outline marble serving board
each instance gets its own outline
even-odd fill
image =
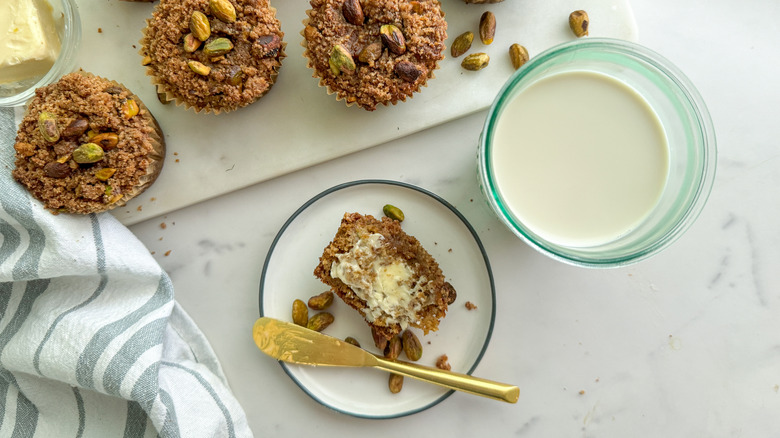
[[[158,120],[164,132],[167,145],[166,163],[161,175],[153,186],[126,206],[114,210],[115,216],[125,224],[130,225],[246,186],[389,141],[488,107],[498,91],[513,71],[508,56],[508,46],[516,42],[526,46],[531,56],[573,37],[568,27],[568,14],[575,9],[587,9],[591,20],[590,35],[636,40],[637,31],[629,0],[511,0],[489,5],[467,5],[461,0],[441,0],[448,24],[447,56],[427,86],[411,100],[370,112],[346,105],[320,87],[304,63],[301,32],[308,0],[273,0],[285,34],[286,54],[276,85],[258,102],[229,114],[199,114],[173,104],[161,105],[142,65],[139,53],[141,32],[156,3],[130,2],[118,0],[77,0],[82,22],[83,40],[76,67],[123,83],[143,100]],[[487,9],[497,16],[497,30],[494,43],[486,47],[476,38],[470,52],[487,52],[491,57],[490,66],[478,72],[465,71],[460,66],[461,58],[453,59],[449,54],[450,41],[468,29],[476,33],[480,16]]]

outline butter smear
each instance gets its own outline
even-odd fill
[[[42,0],[1,0],[0,8],[0,84],[6,84],[43,76],[51,69],[60,51],[61,43],[57,31],[51,5]]]
[[[338,262],[333,262],[330,275],[339,279],[352,289],[359,298],[366,302],[367,308],[362,310],[367,321],[372,322],[381,317],[388,323],[399,323],[404,330],[410,323],[418,321],[418,313],[427,302],[421,287],[428,279],[420,278],[415,283],[412,269],[403,262],[384,259],[379,255],[379,249],[384,243],[384,237],[379,234],[372,234],[360,239],[348,253],[337,254]]]

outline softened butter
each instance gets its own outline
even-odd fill
[[[51,69],[59,53],[61,45],[57,31],[51,5],[42,0],[1,0],[0,5],[0,70],[0,84],[11,83],[42,76]]]

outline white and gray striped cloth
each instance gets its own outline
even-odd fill
[[[233,396],[216,357],[202,333],[175,301],[169,278],[136,237],[110,214],[74,215],[52,215],[13,180],[15,127],[13,111],[0,107],[0,437],[252,437],[244,412]]]

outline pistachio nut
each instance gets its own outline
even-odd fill
[[[137,103],[134,99],[124,99],[121,103],[121,114],[125,119],[129,119],[133,117],[139,113],[140,109]]]
[[[332,48],[329,60],[329,65],[332,72],[335,76],[337,76],[344,72],[349,74],[354,72],[356,68],[355,63],[350,53],[341,45],[337,45]]]
[[[245,76],[240,66],[229,66],[227,74],[227,82],[231,85],[237,86],[242,84]]]
[[[358,340],[353,337],[349,336],[345,338],[345,342],[360,348],[361,346]]]
[[[269,58],[277,56],[282,46],[281,38],[275,34],[270,34],[268,35],[263,35],[257,38],[253,46],[253,51],[256,51],[261,58]]]
[[[117,95],[121,94],[123,90],[121,87],[117,86],[110,86],[106,88],[103,91],[109,94],[116,95]]]
[[[108,167],[106,168],[102,168],[96,171],[95,174],[95,178],[101,181],[106,181],[112,176],[116,173],[117,169]]]
[[[192,53],[196,51],[201,45],[202,41],[195,37],[194,33],[189,33],[183,37],[183,50],[188,53]]]
[[[346,21],[354,25],[359,26],[363,25],[364,20],[364,16],[360,0],[346,0],[342,6],[342,13]]]
[[[451,55],[454,57],[458,57],[462,55],[468,51],[471,47],[475,35],[471,31],[467,31],[456,37],[452,44],[451,49]]]
[[[416,65],[409,61],[399,61],[394,67],[394,72],[402,79],[407,82],[415,82],[422,73],[417,67]]]
[[[529,60],[529,55],[526,48],[519,44],[515,43],[510,46],[509,50],[509,54],[512,64],[515,69],[519,69],[523,65]]]
[[[474,71],[480,70],[488,66],[490,60],[489,56],[485,53],[480,52],[471,54],[465,57],[461,64],[464,69]]]
[[[402,390],[404,378],[403,376],[399,374],[391,373],[389,377],[388,386],[392,394],[397,394]]]
[[[194,72],[199,75],[206,76],[210,74],[211,68],[197,61],[189,60],[187,63],[188,67]]]
[[[373,326],[371,326],[371,332],[374,343],[377,349],[384,351],[389,340],[379,331]]]
[[[100,146],[94,143],[86,143],[73,150],[72,157],[75,162],[81,164],[88,164],[100,161],[104,158],[104,151]]]
[[[390,24],[381,25],[380,32],[380,36],[383,43],[388,49],[391,52],[397,55],[401,55],[406,52],[405,38],[402,32],[397,26]]]
[[[496,19],[494,14],[490,11],[486,11],[481,15],[479,26],[479,30],[480,38],[483,44],[488,45],[492,43],[495,35],[496,29]]]
[[[292,319],[294,323],[300,326],[306,327],[308,323],[309,319],[308,313],[308,309],[305,303],[301,299],[297,299],[293,301],[292,310]]]
[[[50,142],[55,142],[59,140],[60,136],[59,127],[58,129],[56,118],[54,115],[48,112],[44,111],[39,114],[38,121],[38,127],[41,134],[45,141]]]
[[[210,37],[211,33],[211,29],[209,21],[207,16],[203,13],[199,11],[195,11],[191,14],[189,26],[191,32],[198,40],[202,41],[206,41]]]
[[[572,31],[576,37],[583,37],[588,35],[589,19],[587,12],[583,10],[574,10],[569,16],[569,26]]]
[[[417,361],[421,358],[422,354],[422,345],[418,337],[412,332],[407,328],[402,334],[402,338],[403,348],[404,352],[409,360],[413,361]]]
[[[88,121],[85,119],[76,119],[71,122],[62,130],[61,135],[63,137],[68,138],[81,136],[88,128]]]
[[[327,308],[332,304],[334,299],[334,295],[332,291],[328,290],[320,294],[311,297],[308,301],[308,307],[315,310],[323,310]]]
[[[69,176],[71,172],[70,166],[66,163],[62,163],[57,161],[47,163],[44,167],[44,174],[48,177],[60,179],[65,178]]]
[[[210,41],[205,45],[203,49],[203,53],[207,56],[220,56],[225,54],[231,51],[234,47],[232,43],[228,38],[220,37],[221,38],[216,38]]]
[[[237,16],[235,8],[232,3],[228,0],[209,0],[209,9],[212,14],[220,20],[227,23],[231,23],[236,21]]]
[[[401,222],[404,220],[404,215],[403,211],[399,208],[390,204],[386,204],[383,208],[383,212],[385,216],[389,217],[391,219]]]
[[[91,142],[99,145],[105,151],[111,150],[117,146],[119,139],[118,134],[111,132],[103,133],[94,136],[91,140]]]
[[[113,204],[117,202],[122,199],[123,195],[119,194],[115,194],[106,202],[109,204]]]
[[[307,328],[314,331],[321,332],[331,324],[332,324],[334,320],[334,316],[327,312],[322,312],[316,314],[309,319],[307,324]]]
[[[453,304],[456,300],[457,296],[457,293],[455,289],[449,282],[444,282],[442,289],[442,294],[446,303],[449,305]]]
[[[358,56],[358,60],[369,65],[369,66],[373,66],[376,60],[377,60],[381,57],[383,48],[382,44],[378,42],[373,43],[369,44],[362,49]]]
[[[396,335],[388,341],[387,345],[384,350],[384,356],[389,359],[394,360],[398,358],[403,350],[402,341],[400,336]]]

